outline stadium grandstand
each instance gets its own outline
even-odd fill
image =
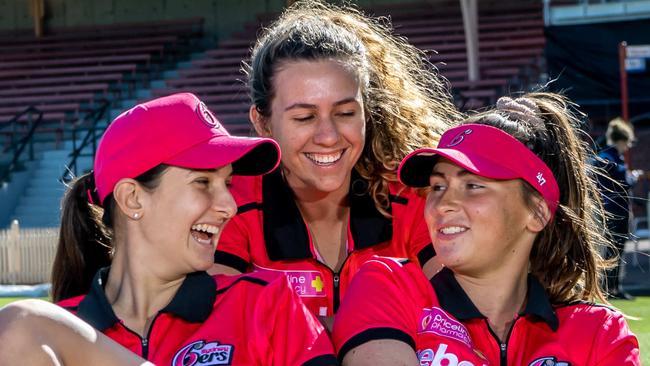
[[[252,134],[248,119],[249,101],[241,68],[260,28],[274,19],[288,3],[282,0],[207,1],[118,0],[107,2],[68,0],[9,0],[0,3],[0,230],[0,267],[0,283],[36,283],[48,280],[64,184],[72,176],[90,168],[96,143],[115,114],[141,101],[186,90],[200,96],[233,134]],[[389,18],[396,32],[427,53],[430,63],[447,79],[457,107],[466,111],[479,110],[494,102],[501,95],[533,90],[546,86],[548,90],[565,92],[586,111],[585,128],[595,139],[603,133],[608,119],[626,114],[635,125],[639,142],[629,155],[632,167],[650,171],[650,74],[646,68],[650,53],[650,1],[434,0],[407,1],[389,0],[355,1],[368,14]],[[648,198],[648,178],[634,190],[638,197]],[[635,209],[638,217],[647,216],[646,200],[638,200]],[[627,42],[627,51],[619,49],[621,42]],[[620,87],[623,75],[626,81],[625,91]],[[10,249],[19,241],[22,249]]]

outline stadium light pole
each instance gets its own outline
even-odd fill
[[[627,44],[625,40],[619,43],[618,51],[619,57],[620,90],[621,88],[621,104],[622,118],[626,123],[632,125],[629,119],[628,96],[628,85],[626,65],[627,49]],[[631,154],[629,148],[624,154],[624,159],[630,169],[632,169]]]
[[[466,48],[467,58],[468,80],[474,82],[480,80],[479,63],[479,54],[478,23],[478,5],[477,0],[460,0],[464,28]]]
[[[621,98],[622,118],[629,124],[628,95],[626,63],[627,43],[623,41],[619,43],[618,51],[619,55],[619,68],[620,78]]]

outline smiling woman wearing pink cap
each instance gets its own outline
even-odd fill
[[[20,359],[24,364],[35,364],[50,357],[67,364],[136,364],[149,360],[156,364],[189,365],[219,364],[238,365],[330,365],[336,363],[327,334],[291,289],[286,278],[262,273],[237,276],[211,276],[204,272],[212,266],[214,253],[224,226],[236,212],[236,205],[229,191],[231,175],[263,175],[277,167],[280,158],[278,145],[272,139],[232,137],[195,95],[183,93],[157,99],[136,106],[117,117],[105,132],[97,150],[93,171],[76,180],[64,199],[60,240],[53,271],[53,299],[93,327],[91,327],[50,304],[30,302],[11,305],[0,313],[0,363],[4,364],[28,354],[34,359]],[[99,331],[126,348],[122,349],[92,329]],[[39,324],[37,329],[26,329],[31,324]],[[127,348],[144,359],[128,353]]]
[[[521,365],[525,366],[640,365],[638,343],[619,311],[593,302],[606,302],[598,284],[606,265],[598,253],[598,247],[607,243],[602,231],[602,206],[595,186],[593,169],[586,164],[588,150],[580,135],[578,118],[571,112],[572,105],[556,94],[535,93],[517,99],[499,98],[496,109],[479,114],[443,134],[437,148],[422,148],[407,156],[400,165],[399,178],[407,186],[429,188],[425,217],[438,259],[446,267],[429,280],[412,263],[379,256],[366,264],[355,278],[335,322],[333,340],[344,365],[424,365]]]

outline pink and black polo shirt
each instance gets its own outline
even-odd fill
[[[551,304],[543,287],[533,276],[529,276],[527,300],[524,310],[515,316],[513,327],[503,343],[492,332],[485,317],[481,314],[455,279],[452,270],[444,269],[429,281],[414,264],[388,258],[376,257],[368,262],[359,272],[350,286],[349,292],[336,317],[333,332],[333,340],[340,359],[354,348],[369,341],[381,339],[394,339],[409,344],[417,354],[421,365],[455,365],[472,366],[487,365],[556,366],[640,365],[638,341],[629,329],[622,314],[608,307],[581,302],[568,304]]]
[[[423,214],[425,197],[419,196],[415,190],[396,183],[390,185],[390,211],[392,219],[384,217],[376,208],[373,200],[367,192],[367,182],[354,173],[349,194],[350,212],[347,247],[348,255],[340,271],[334,272],[319,260],[307,227],[295,202],[292,192],[278,170],[261,177],[234,176],[231,191],[238,205],[238,213],[228,224],[221,235],[215,256],[215,263],[227,265],[240,271],[268,271],[286,274],[296,292],[315,315],[330,316],[335,313],[351,279],[363,263],[374,255],[405,257],[417,263],[425,263],[435,255]]]
[[[264,273],[235,276],[211,276],[204,272],[189,274],[170,303],[156,315],[145,338],[126,327],[116,315],[105,295],[104,288],[108,275],[108,268],[104,268],[94,277],[89,294],[61,301],[59,305],[70,310],[82,319],[126,348],[157,365],[187,366],[202,365],[335,365],[336,361],[328,335],[318,321],[301,303],[284,278]]]

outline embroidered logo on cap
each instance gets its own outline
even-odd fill
[[[538,175],[537,173],[536,177],[540,186],[542,186],[546,183],[546,179],[543,176],[542,172],[538,172]]]
[[[217,119],[216,118],[203,102],[200,102],[197,109],[197,113],[202,121],[211,128],[219,129],[221,126]]]
[[[233,356],[233,345],[225,344],[221,344],[218,342],[207,342],[203,340],[198,340],[185,346],[177,352],[173,359],[172,364],[174,366],[197,366],[220,365],[231,365]]]
[[[452,147],[457,145],[461,143],[464,139],[466,135],[470,135],[472,133],[472,129],[466,129],[454,137],[450,143],[445,146],[448,147]]]

